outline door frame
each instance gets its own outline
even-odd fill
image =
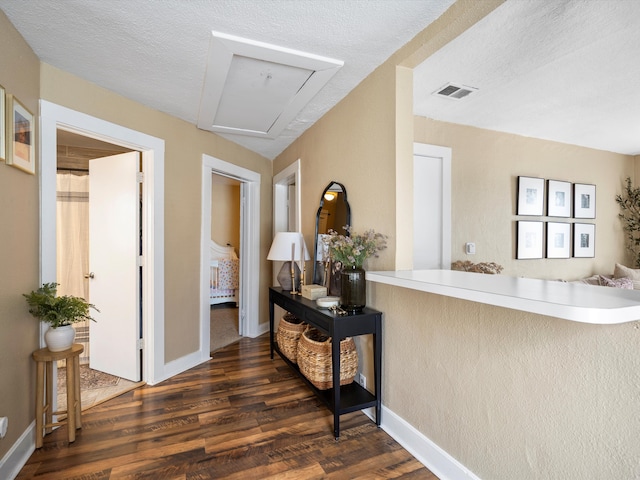
[[[241,336],[255,337],[265,332],[259,327],[259,290],[260,268],[260,190],[261,174],[230,163],[203,153],[202,158],[201,250],[200,267],[201,265],[200,280],[201,289],[200,354],[202,361],[210,358],[210,305],[209,301],[211,218],[212,175],[215,174],[235,179],[241,183],[241,209],[239,258],[240,256],[239,332]]]
[[[46,101],[40,100],[40,255],[40,283],[56,282],[56,194],[57,130],[60,129],[140,151],[142,156],[144,178],[142,224],[143,232],[143,251],[145,255],[142,296],[143,312],[142,323],[143,335],[142,380],[152,385],[169,377],[165,370],[164,337],[164,140]],[[43,345],[43,334],[41,330],[41,345]]]
[[[301,173],[300,158],[273,177],[273,236],[282,231],[288,231],[301,232]],[[295,194],[295,204],[294,225],[289,225],[289,216],[288,211],[290,207],[289,202],[289,187],[294,184]],[[273,286],[278,284],[277,275],[281,266],[281,262],[273,262],[272,277]]]

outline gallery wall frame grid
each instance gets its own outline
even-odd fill
[[[517,176],[516,215],[543,217],[535,220],[516,220],[516,259],[542,259],[595,258],[595,223],[584,223],[580,220],[596,219],[596,185],[528,176]],[[568,219],[563,221],[553,219]]]

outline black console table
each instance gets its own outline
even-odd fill
[[[279,288],[270,287],[269,294],[270,354],[272,359],[275,350],[289,366],[293,368],[326,404],[334,414],[334,437],[339,439],[339,415],[375,406],[375,424],[380,427],[381,415],[381,362],[382,340],[381,312],[370,308],[364,308],[362,312],[342,316],[335,314],[328,310],[317,307],[316,302],[297,295],[293,295]],[[279,306],[315,328],[332,337],[333,388],[326,390],[319,390],[300,372],[298,366],[281,353],[274,339],[274,304]],[[340,364],[340,341],[347,337],[373,334],[374,374],[374,395],[355,382],[340,387],[340,368],[335,366]]]

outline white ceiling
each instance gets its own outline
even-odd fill
[[[212,31],[343,61],[344,65],[275,139],[220,133],[225,137],[272,160],[388,57],[443,13],[454,0],[133,0],[29,0],[0,0],[0,6],[42,61],[153,108],[197,125]],[[414,113],[441,120],[628,154],[640,154],[640,42],[640,0],[509,0],[484,19],[428,59],[414,71]],[[461,100],[437,98],[430,94],[448,82],[477,87],[478,91]]]
[[[640,154],[640,0],[510,0],[430,57],[414,71],[414,112],[419,115],[440,120],[631,155]],[[448,82],[477,87],[478,91],[461,100],[438,98],[430,94]]]
[[[223,33],[343,61],[344,65],[325,87],[304,108],[276,139],[225,134],[221,135],[272,160],[393,53],[439,16],[452,4],[453,0],[130,0],[28,0],[0,0],[0,7],[42,61],[151,107],[195,124],[198,118],[212,30]]]

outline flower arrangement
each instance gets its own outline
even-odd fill
[[[339,262],[346,267],[353,267],[362,268],[364,261],[371,256],[378,257],[378,252],[386,248],[387,236],[376,232],[372,229],[368,230],[363,233],[353,233],[348,225],[344,227],[349,235],[341,235],[332,229],[324,239],[328,246],[331,258],[335,262]]]

